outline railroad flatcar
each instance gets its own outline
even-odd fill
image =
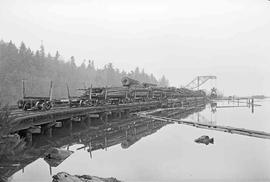
[[[53,105],[52,98],[52,80],[50,84],[49,97],[37,97],[33,96],[29,97],[25,96],[25,89],[24,80],[22,80],[22,99],[18,100],[17,105],[19,109],[22,109],[26,111],[29,110],[40,110],[44,111],[45,110],[49,110],[51,109]]]
[[[157,85],[149,83],[140,83],[139,81],[126,77],[121,80],[123,87],[94,87],[79,89],[83,93],[79,96],[73,97],[70,94],[68,84],[67,87],[68,97],[65,101],[61,100],[52,100],[52,81],[51,84],[50,93],[50,97],[25,97],[18,101],[18,108],[25,110],[49,110],[54,105],[68,105],[71,107],[88,107],[108,104],[115,105],[134,102],[142,102],[154,100],[174,99],[186,97],[204,97],[206,96],[205,92],[200,90],[194,91],[186,88],[166,87],[158,87]]]

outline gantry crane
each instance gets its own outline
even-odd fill
[[[206,76],[198,76],[195,78],[189,83],[184,87],[192,90],[197,89],[199,90],[199,87],[209,80],[212,79],[216,79],[217,77],[215,76],[210,75]]]

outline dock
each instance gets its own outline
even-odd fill
[[[161,108],[182,107],[188,107],[206,103],[207,99],[204,97],[182,97],[184,98],[162,100],[145,102],[137,102],[115,105],[106,105],[90,107],[70,107],[66,106],[53,108],[47,111],[33,111],[11,110],[8,123],[10,128],[10,133],[19,133],[19,135],[26,136],[31,140],[31,133],[39,131],[43,134],[47,133],[50,138],[53,133],[52,131],[54,127],[60,127],[63,125],[69,125],[72,131],[72,122],[83,122],[87,125],[91,125],[91,122],[107,123],[110,119],[126,117],[131,113]]]

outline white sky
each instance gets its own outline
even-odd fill
[[[111,61],[117,67],[128,71],[137,67],[144,68],[146,72],[151,73],[160,78],[163,73],[170,81],[171,85],[176,86],[185,85],[197,75],[214,75],[218,76],[217,87],[226,94],[239,94],[243,95],[258,94],[270,95],[270,34],[270,1],[266,0],[152,0],[116,0],[112,1],[98,0],[82,0],[78,1],[64,0],[49,0],[45,1],[37,0],[0,0],[0,38],[6,41],[12,40],[18,45],[23,41],[34,50],[39,48],[42,39],[46,51],[55,54],[57,49],[66,60],[73,55],[79,65],[84,59],[93,59],[98,68]]]

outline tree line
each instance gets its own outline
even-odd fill
[[[101,69],[95,67],[93,60],[84,61],[80,66],[76,66],[74,55],[68,60],[62,59],[58,51],[53,55],[46,53],[43,45],[41,45],[39,50],[33,51],[22,42],[18,48],[12,41],[8,42],[1,40],[0,43],[0,102],[5,103],[14,104],[21,96],[21,85],[22,80],[25,80],[26,96],[49,96],[49,89],[50,81],[53,81],[54,86],[53,89],[53,98],[67,98],[67,93],[66,84],[68,84],[72,95],[80,95],[78,88],[82,88],[89,87],[92,83],[93,87],[110,86],[121,86],[121,78],[127,76],[143,82],[158,84],[160,86],[168,86],[169,84],[168,80],[163,76],[159,80],[152,74],[145,73],[143,69],[141,70],[137,67],[134,71],[126,72],[114,67],[112,63],[108,63]]]

